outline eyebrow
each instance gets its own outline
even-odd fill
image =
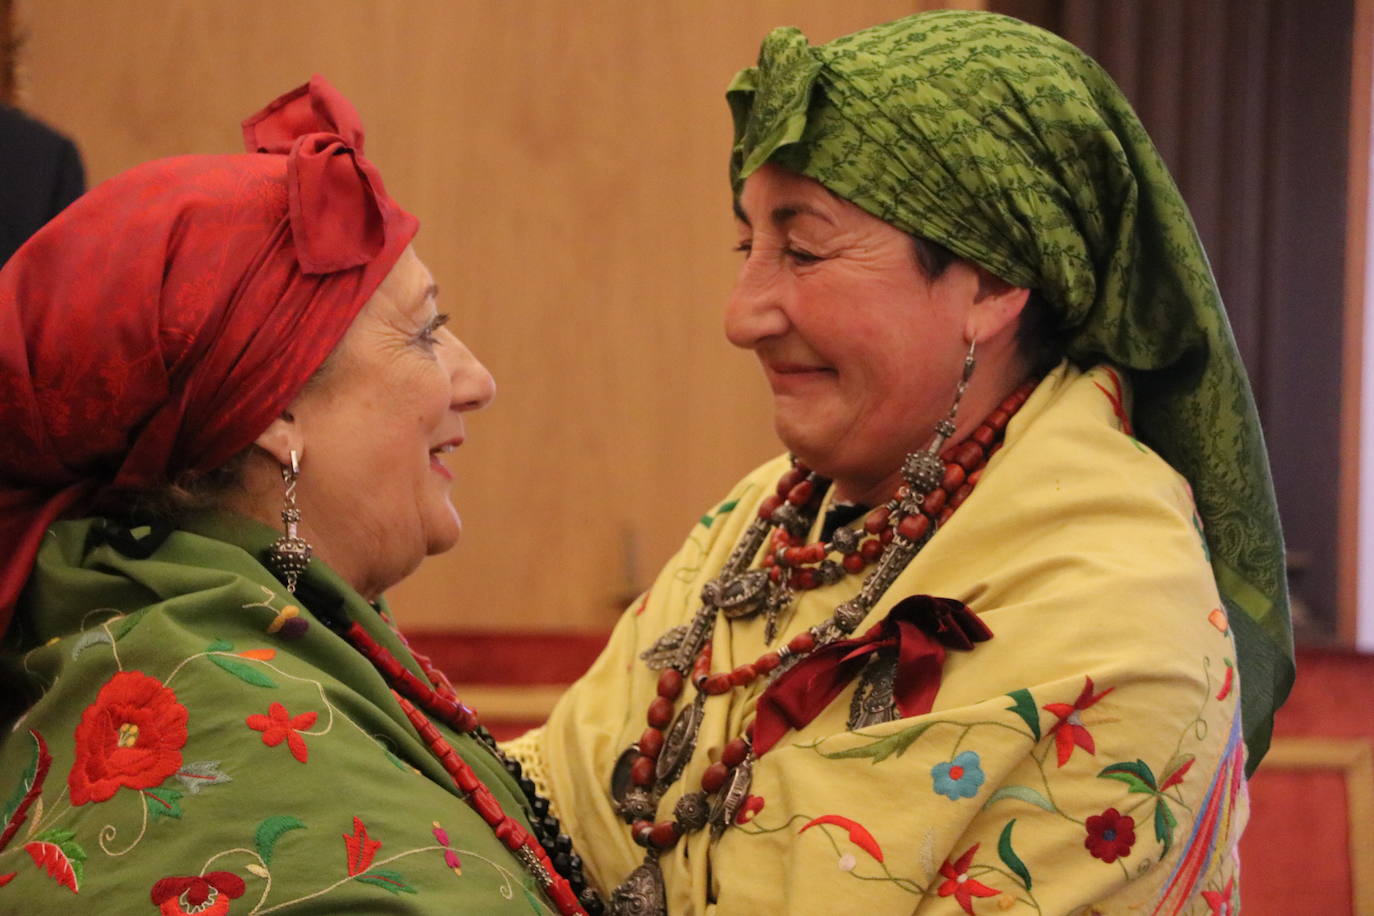
[[[807,204],[798,202],[785,204],[775,207],[770,214],[772,223],[779,226],[784,225],[801,215],[814,216],[834,226],[834,221],[829,215],[818,209]],[[737,198],[733,203],[733,210],[736,217],[747,226],[753,226]]]

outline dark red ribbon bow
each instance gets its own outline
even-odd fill
[[[860,637],[838,641],[816,650],[778,678],[760,697],[753,729],[753,749],[761,757],[790,729],[804,728],[847,687],[875,652],[896,647],[898,658],[893,697],[903,718],[929,712],[939,687],[947,648],[968,652],[975,644],[992,638],[992,632],[967,606],[956,600],[916,594],[896,604],[885,618]]]
[[[378,198],[386,196],[377,170],[363,155],[364,133],[360,117],[350,102],[323,78],[315,74],[307,84],[278,98],[257,114],[242,122],[245,147],[251,152],[287,154],[288,213],[299,266],[304,274],[328,274],[370,262],[385,245],[385,217]]]

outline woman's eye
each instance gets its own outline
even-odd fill
[[[752,248],[752,242],[747,240],[738,243],[732,250],[736,252],[747,254],[751,252]]]
[[[794,248],[788,248],[785,252],[788,257],[801,264],[811,264],[823,260],[822,257]]]
[[[432,346],[438,343],[436,335],[439,329],[443,327],[450,320],[450,316],[445,313],[440,313],[428,322],[419,334],[419,340],[427,346]]]

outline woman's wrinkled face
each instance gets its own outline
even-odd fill
[[[979,276],[969,265],[956,261],[936,281],[927,280],[916,262],[912,242],[908,235],[836,196],[815,181],[769,163],[747,179],[739,199],[738,230],[744,260],[726,312],[725,329],[731,343],[755,351],[773,392],[776,434],[808,466],[836,480],[841,497],[863,501],[877,497],[873,490],[893,478],[905,453],[927,446],[936,423],[947,413],[968,347],[970,310],[979,289]]]
[[[291,406],[290,419],[301,446],[300,510],[306,538],[316,544],[317,554],[369,599],[413,571],[424,556],[448,550],[459,538],[462,523],[449,495],[453,477],[442,461],[465,441],[464,412],[484,408],[495,395],[492,375],[445,325],[447,317],[438,310],[434,279],[409,247],[355,319],[324,371]]]

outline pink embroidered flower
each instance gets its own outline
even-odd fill
[[[174,692],[157,680],[138,671],[120,671],[99,690],[95,702],[85,709],[75,732],[75,761],[67,779],[72,805],[108,801],[121,786],[141,790],[157,786],[182,767],[181,749],[187,741],[187,709],[177,702]]]
[[[975,913],[971,897],[990,897],[1001,893],[969,877],[968,872],[975,854],[981,844],[974,844],[952,864],[947,858],[938,871],[946,879],[938,889],[938,896],[945,897],[953,895],[963,910],[971,916]]]
[[[1085,676],[1085,685],[1073,704],[1055,703],[1047,704],[1042,708],[1057,716],[1059,720],[1050,730],[1056,740],[1058,766],[1063,767],[1069,760],[1075,745],[1095,755],[1095,741],[1081,718],[1081,712],[1094,705],[1115,688],[1109,688],[1094,696],[1092,678]]]
[[[1122,815],[1114,808],[1108,808],[1101,815],[1091,816],[1086,820],[1087,835],[1084,842],[1085,847],[1095,857],[1107,863],[1115,862],[1117,858],[1128,856],[1135,841],[1133,817]]]
[[[1203,891],[1202,896],[1210,908],[1211,916],[1232,916],[1239,910],[1233,910],[1231,906],[1234,890],[1234,874],[1221,891]]]
[[[255,714],[248,717],[245,721],[250,728],[262,732],[262,741],[266,746],[275,747],[285,740],[292,755],[302,764],[308,761],[308,749],[304,740],[296,731],[310,728],[317,720],[317,712],[310,711],[291,718],[282,704],[274,701],[270,704],[268,714]]]
[[[151,901],[163,916],[223,916],[228,912],[231,900],[240,897],[245,891],[245,882],[234,873],[219,871],[199,876],[174,876],[161,879],[154,884],[150,894]]]

